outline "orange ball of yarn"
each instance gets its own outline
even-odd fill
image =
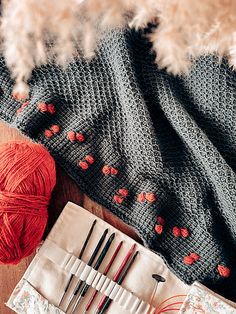
[[[47,208],[50,200],[51,194],[56,182],[55,162],[45,148],[38,144],[22,142],[14,142],[0,145],[0,264],[16,264],[20,262],[22,258],[30,255],[38,245],[42,239],[47,222],[48,216]]]

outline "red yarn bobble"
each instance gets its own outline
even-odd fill
[[[60,126],[58,125],[52,125],[50,128],[50,130],[47,129],[44,131],[44,135],[48,138],[50,138],[55,134],[59,132],[60,132]]]
[[[118,194],[119,194],[123,197],[127,197],[129,193],[127,189],[123,188],[118,190]]]
[[[139,194],[138,195],[137,199],[139,203],[140,201],[141,203],[145,201],[145,193],[144,192],[142,192]]]
[[[156,194],[149,192],[142,192],[138,194],[137,199],[138,202],[144,202],[146,200],[151,203],[155,202],[157,199],[157,198]]]
[[[60,130],[60,126],[58,125],[52,125],[50,128],[51,130],[54,134],[59,132]]]
[[[189,265],[191,265],[200,259],[200,256],[196,253],[192,252],[194,253],[190,253],[187,257],[186,255],[183,259],[184,264]]]
[[[86,154],[85,159],[89,164],[93,164],[95,161],[94,157],[91,155],[87,155]]]
[[[189,237],[189,230],[186,228],[180,228],[176,226],[174,228],[173,226],[172,232],[175,237],[179,237],[181,236],[185,238]]]
[[[53,132],[50,130],[46,129],[44,132],[45,137],[50,138],[53,136]]]
[[[87,170],[89,167],[88,163],[85,161],[80,161],[79,160],[78,165],[82,170]]]
[[[92,165],[95,161],[95,158],[91,155],[87,155],[83,158],[85,159],[83,160],[78,161],[78,166],[83,170],[87,170],[91,164]]]
[[[113,196],[114,203],[115,201],[118,205],[119,204],[123,203],[124,200],[129,194],[128,190],[126,188],[122,188],[118,190],[117,194]]]
[[[48,112],[50,114],[55,114],[56,111],[54,105],[52,104],[47,104],[42,102],[38,104],[38,107],[39,111],[43,113]]]
[[[53,159],[47,151],[40,145],[32,143],[16,142],[12,143],[0,145],[0,243],[0,264],[16,264],[20,262],[22,258],[30,255],[39,244],[42,239],[47,222],[48,215],[47,208],[53,188],[56,182],[55,163]]]
[[[117,204],[121,204],[123,202],[124,198],[118,195],[114,195],[113,199],[115,203],[116,202]]]
[[[161,234],[163,233],[163,229],[165,221],[164,220],[162,217],[158,216],[157,219],[157,224],[155,225],[155,229],[154,227],[156,233],[160,235]]]
[[[200,256],[196,253],[190,253],[190,258],[191,256],[194,260],[195,261],[199,260],[200,258]]]
[[[155,232],[158,234],[162,234],[163,232],[163,226],[158,224],[156,225],[155,226]]]
[[[183,260],[184,264],[188,265],[192,265],[194,262],[194,258],[190,256],[185,256]]]
[[[116,176],[118,173],[119,172],[118,169],[115,168],[108,165],[105,165],[104,167],[103,165],[102,172],[105,176],[113,175],[111,176]]]
[[[223,265],[218,265],[217,269],[219,274],[223,277],[226,278],[228,278],[230,276],[231,272],[231,270],[227,267]]]
[[[69,131],[67,134],[67,139],[73,142],[77,141],[81,143],[85,141],[85,136],[81,133],[77,133],[74,131]]]
[[[156,195],[153,193],[146,193],[145,197],[148,202],[152,202],[151,203],[156,201]]]
[[[175,237],[179,237],[181,234],[180,228],[178,227],[173,227],[172,232]]]
[[[159,216],[157,218],[157,222],[162,225],[164,225],[165,222],[163,218]]]

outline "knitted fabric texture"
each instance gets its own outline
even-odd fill
[[[106,36],[95,59],[90,62],[82,60],[73,60],[65,71],[53,64],[42,66],[34,71],[30,84],[30,101],[22,105],[11,97],[12,81],[2,59],[1,64],[0,84],[2,91],[0,99],[0,117],[36,141],[45,145],[57,161],[78,184],[84,192],[135,228],[147,246],[164,257],[170,268],[187,283],[197,280],[212,288],[232,300],[236,301],[236,174],[236,77],[235,72],[231,71],[225,61],[219,64],[215,58],[210,56],[199,59],[189,75],[184,77],[173,77],[158,69],[154,62],[154,57],[150,52],[150,46],[140,33],[128,31],[113,31]]]

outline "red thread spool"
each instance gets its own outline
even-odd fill
[[[0,244],[0,264],[16,264],[20,262],[22,258],[30,255],[38,245],[42,239],[47,222],[48,216],[47,208],[56,180],[55,162],[48,152],[39,144],[20,142],[12,142],[12,143],[0,145]]]

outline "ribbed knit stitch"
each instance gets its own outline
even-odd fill
[[[106,36],[95,59],[90,62],[82,60],[73,60],[65,70],[53,64],[42,66],[34,71],[30,84],[30,102],[17,112],[22,105],[11,97],[12,81],[2,59],[0,66],[0,86],[3,92],[0,98],[0,117],[34,140],[46,146],[57,161],[78,184],[83,191],[96,201],[106,207],[126,222],[134,227],[149,248],[162,255],[171,269],[188,284],[198,280],[236,302],[236,108],[236,74],[229,69],[226,60],[220,63],[212,56],[199,59],[189,75],[181,77],[174,77],[158,69],[150,50],[150,46],[140,33],[129,31],[113,31]],[[227,269],[227,279],[224,273],[218,270]]]

